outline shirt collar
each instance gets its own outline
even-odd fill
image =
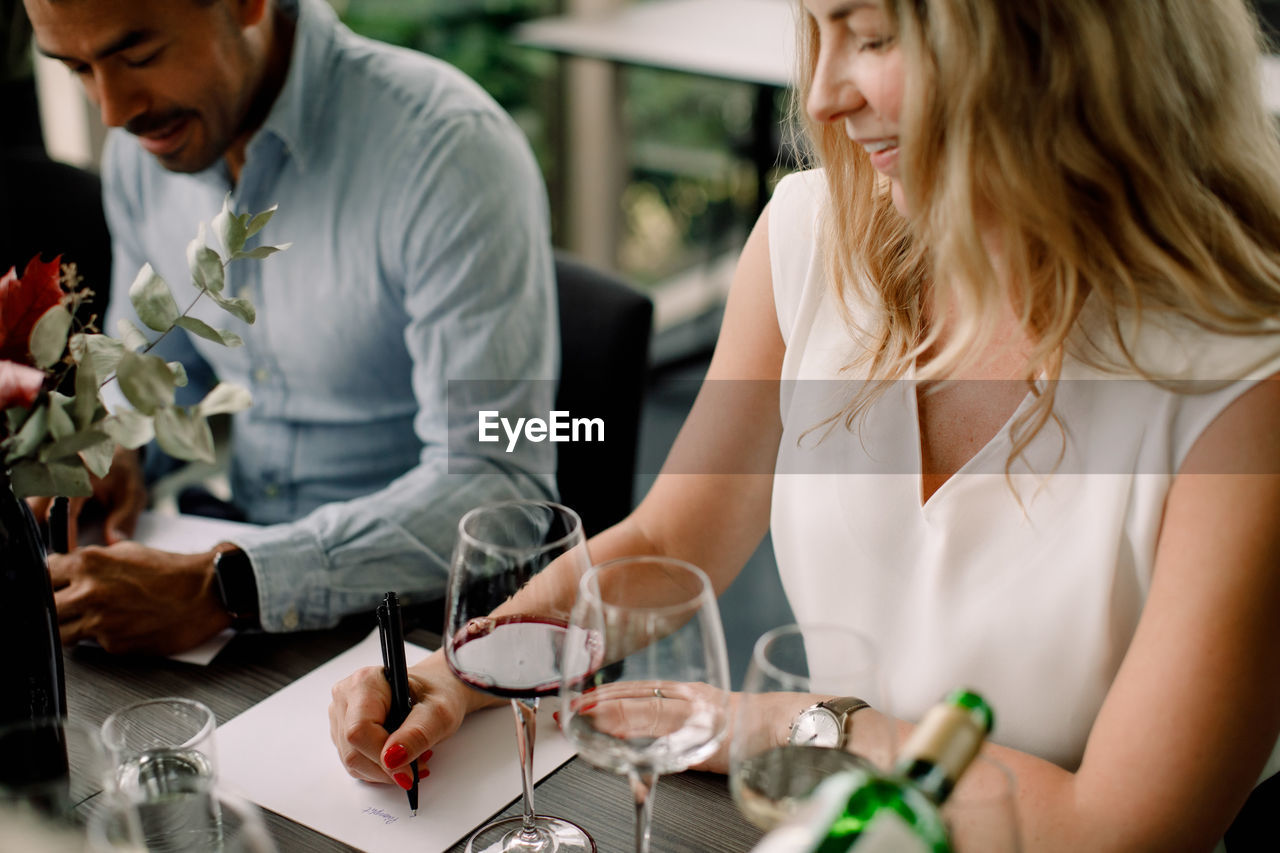
[[[250,150],[261,136],[274,135],[297,164],[300,171],[306,172],[310,152],[307,141],[319,138],[312,128],[320,119],[321,111],[317,107],[324,99],[323,86],[327,77],[337,26],[337,15],[325,0],[286,0],[280,4],[286,14],[296,14],[296,26],[291,58],[285,82],[261,128],[249,145]]]

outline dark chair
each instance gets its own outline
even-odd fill
[[[95,294],[82,308],[78,318],[84,323],[95,314],[100,330],[108,296],[111,270],[111,243],[103,212],[99,178],[92,172],[51,160],[46,154],[40,125],[34,78],[0,80],[0,105],[5,105],[6,134],[0,141],[0,195],[9,210],[0,216],[0,275],[13,266],[21,276],[27,262],[38,253],[47,261],[60,254],[64,262],[75,262],[84,282]]]
[[[561,378],[556,397],[556,409],[569,412],[572,417],[602,418],[605,424],[604,442],[569,442],[558,444],[557,480],[562,502],[579,513],[589,536],[621,520],[632,510],[641,406],[645,390],[653,307],[650,299],[613,276],[560,253],[555,260],[561,332]]]

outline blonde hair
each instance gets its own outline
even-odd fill
[[[1222,334],[1250,334],[1280,311],[1280,144],[1259,93],[1258,56],[1261,39],[1253,14],[1235,0],[884,0],[908,69],[900,126],[902,176],[910,215],[900,216],[863,150],[837,128],[801,116],[830,191],[822,252],[842,306],[862,301],[877,306],[872,327],[854,329],[870,346],[856,362],[871,378],[842,414],[848,427],[888,381],[902,377],[918,357],[940,342],[929,311],[951,309],[956,321],[918,377],[940,379],[973,361],[1010,305],[1033,344],[1024,377],[1058,379],[1068,335],[1086,293],[1099,304],[1124,364],[1100,365],[1159,380],[1158,366],[1139,364],[1124,346],[1120,317],[1168,311]],[[798,107],[808,99],[817,61],[818,31],[813,18],[800,13]],[[1014,426],[1014,457],[1052,416],[1053,382]],[[993,240],[1002,247],[1002,276],[997,276],[985,246]]]

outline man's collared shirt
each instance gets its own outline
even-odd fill
[[[447,381],[492,379],[497,407],[536,409],[550,384],[558,374],[558,331],[546,201],[538,170],[521,131],[479,87],[454,68],[423,54],[370,41],[350,33],[322,0],[301,0],[290,71],[264,126],[251,138],[238,184],[233,187],[224,161],[194,176],[168,172],[129,135],[113,131],[104,158],[104,196],[115,250],[111,318],[133,316],[127,289],[144,261],[167,280],[183,308],[193,299],[185,246],[231,193],[235,210],[255,213],[278,203],[279,213],[250,245],[294,243],[291,249],[261,261],[234,261],[227,267],[227,293],[248,296],[257,308],[257,324],[247,326],[211,304],[198,304],[194,316],[243,336],[245,346],[230,350],[175,330],[156,352],[191,366],[196,353],[218,378],[250,388],[253,407],[234,417],[230,474],[234,500],[261,527],[235,538],[253,562],[265,629],[286,630],[331,626],[345,613],[372,609],[389,588],[418,600],[442,593],[458,517],[487,500],[554,495],[554,449],[526,441],[511,454],[498,444],[490,457],[448,458],[448,432],[475,426],[448,422]],[[195,386],[202,371],[189,369]]]

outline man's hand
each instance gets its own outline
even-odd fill
[[[88,546],[66,555],[50,555],[49,564],[63,643],[70,645],[84,639],[94,639],[108,652],[139,652],[169,655],[192,648],[230,625],[230,618],[217,599],[212,552],[200,554],[175,554],[148,548],[131,541],[104,547]]]
[[[132,538],[140,513],[146,508],[148,497],[138,452],[117,446],[111,467],[104,478],[93,478],[93,501],[104,509],[103,534],[105,543],[110,546]],[[72,498],[69,503],[67,539],[69,549],[74,550],[78,544],[78,526],[81,512],[89,498]],[[47,518],[52,502],[50,498],[37,498],[29,500],[34,516],[39,519]]]

